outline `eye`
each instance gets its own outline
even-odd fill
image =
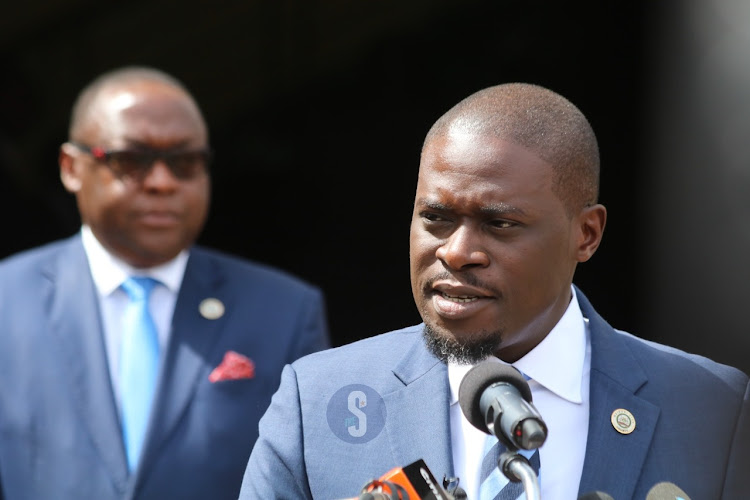
[[[428,222],[447,222],[449,219],[440,214],[433,212],[423,212],[419,215]]]
[[[175,154],[168,157],[168,162],[172,167],[175,174],[179,177],[185,177],[189,176],[191,172],[199,167],[198,159],[196,155],[191,153],[178,153],[180,154]]]
[[[201,151],[195,151],[191,152],[178,152],[167,156],[167,160],[174,174],[179,178],[184,179],[188,179],[195,176],[200,172],[205,170],[208,165],[208,154]]]
[[[154,160],[150,154],[136,151],[118,151],[109,153],[109,160],[112,167],[121,174],[127,176],[137,176],[143,171],[149,169]]]
[[[499,220],[494,220],[490,221],[489,226],[490,224],[493,228],[502,229],[506,229],[518,226],[518,223],[512,221],[501,219]]]

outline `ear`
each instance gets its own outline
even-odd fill
[[[584,208],[578,216],[579,231],[577,251],[578,262],[585,262],[590,259],[598,248],[601,242],[606,223],[607,213],[606,208],[600,204],[596,204]]]
[[[68,143],[63,143],[60,148],[58,160],[60,171],[60,178],[66,190],[72,193],[76,193],[80,190],[82,182],[81,179],[81,169],[80,162],[76,161],[78,152],[72,144]]]

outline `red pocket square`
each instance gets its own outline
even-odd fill
[[[255,367],[254,362],[249,358],[241,354],[234,351],[227,351],[222,361],[209,375],[209,382],[215,382],[227,380],[249,379],[254,377]]]

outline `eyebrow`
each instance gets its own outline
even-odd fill
[[[527,215],[523,209],[506,203],[494,203],[480,208],[480,213],[487,216],[505,216],[513,214],[514,215]],[[421,208],[425,208],[434,210],[447,212],[455,210],[454,206],[438,202],[426,200],[421,200],[416,204]]]
[[[430,200],[418,200],[416,204],[420,207],[441,211],[448,211],[452,210],[452,207],[448,205],[442,203],[429,201]]]
[[[526,215],[525,211],[519,207],[504,203],[498,203],[485,206],[480,209],[481,213],[488,215],[494,215],[496,216],[512,214],[517,215]]]

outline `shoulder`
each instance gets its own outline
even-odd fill
[[[588,318],[591,331],[592,353],[592,369],[606,374],[616,380],[627,380],[634,384],[641,380],[641,374],[649,380],[648,386],[672,393],[679,387],[681,391],[692,394],[716,391],[730,394],[730,398],[742,397],[748,386],[748,375],[738,369],[703,356],[639,337],[628,332],[614,328],[596,312],[590,302],[581,291],[577,290],[578,300],[585,318]]]
[[[42,263],[50,261],[57,258],[63,250],[69,248],[77,242],[80,244],[80,238],[76,236],[47,243],[43,245],[19,252],[1,259],[0,260],[0,273],[25,273],[39,268]]]
[[[338,347],[307,354],[285,367],[279,390],[279,400],[298,401],[306,414],[326,414],[326,408],[334,395],[356,388],[384,397],[402,388],[411,381],[430,372],[441,363],[435,358],[431,358],[421,339],[421,326],[414,326],[377,335]]]
[[[195,245],[190,251],[190,259],[187,265],[206,266],[214,266],[222,271],[230,281],[239,284],[262,283],[268,293],[272,293],[277,290],[283,290],[287,292],[295,290],[301,293],[320,293],[319,287],[288,271],[274,266],[215,249]]]
[[[741,398],[747,389],[749,381],[748,375],[736,368],[716,361],[701,355],[687,352],[678,348],[641,338],[625,331],[615,330],[616,334],[628,348],[632,351],[642,368],[649,374],[651,379],[662,380],[677,387],[688,386],[698,390],[712,391],[725,389]]]
[[[297,372],[320,371],[343,372],[350,371],[354,372],[363,371],[376,366],[385,368],[390,372],[406,353],[413,349],[426,349],[422,341],[422,325],[413,325],[407,327],[376,335],[341,346],[310,354],[299,359],[292,364],[292,368]]]

